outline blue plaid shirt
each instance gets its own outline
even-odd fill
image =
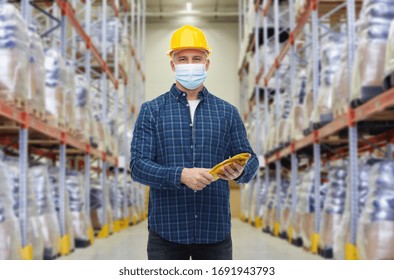
[[[229,236],[231,224],[230,215],[230,194],[228,181],[220,179],[212,183],[201,191],[193,191],[180,182],[181,175],[183,168],[211,168],[218,163],[239,153],[246,152],[253,154],[236,183],[246,183],[254,177],[258,167],[258,161],[248,141],[244,125],[237,109],[225,101],[209,93],[205,87],[198,95],[200,102],[195,112],[194,124],[192,124],[189,106],[185,93],[179,90],[174,84],[170,91],[149,102],[143,104],[136,122],[131,147],[131,157],[130,166],[132,179],[143,184],[150,186],[148,227],[165,239],[174,242],[184,244],[203,244],[220,242]]]

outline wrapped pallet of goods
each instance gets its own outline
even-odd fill
[[[50,167],[49,170],[49,178],[51,195],[53,200],[56,211],[60,216],[60,210],[60,186],[59,177],[60,171],[58,167]],[[70,199],[68,191],[66,189],[65,196],[65,233],[69,238],[69,244],[70,251],[75,251],[75,242],[72,218],[70,207]]]
[[[369,155],[360,158],[358,170],[359,170],[357,183],[358,203],[358,208],[359,212],[357,218],[360,219],[360,216],[365,206],[370,187],[369,186],[369,179],[371,171],[373,165],[382,160],[380,159],[374,158]],[[346,195],[346,208],[343,215],[339,228],[340,230],[336,237],[334,244],[334,253],[333,257],[336,259],[345,259],[345,245],[351,243],[350,224],[350,196],[351,195]],[[346,193],[350,194],[350,185],[349,178],[348,176],[347,185],[347,189]]]
[[[317,106],[314,107],[312,114],[314,128],[319,128],[329,123],[333,120],[333,111],[334,99],[333,82],[335,74],[339,69],[341,56],[345,46],[344,36],[339,33],[332,33],[326,37],[322,44],[321,51],[322,63],[321,76],[321,80],[317,102]]]
[[[67,80],[66,68],[65,63],[59,52],[53,49],[47,49],[45,52],[45,69],[46,73],[45,78],[45,103],[47,114],[47,119],[49,124],[56,126],[65,127],[65,103],[65,89],[67,86],[66,82]]]
[[[75,113],[75,121],[77,125],[76,130],[78,139],[85,141],[89,140],[90,119],[89,112],[89,86],[87,83],[85,76],[77,74],[75,77],[75,97],[74,101]]]
[[[394,259],[394,202],[394,160],[384,160],[374,164],[371,170],[369,178],[369,183],[370,189],[368,193],[365,207],[362,212],[358,223],[357,240],[357,247],[359,251],[359,255],[361,259],[376,260]]]
[[[301,214],[301,235],[303,247],[310,250],[311,246],[312,234],[316,233],[315,230],[315,218],[316,207],[320,207],[321,211],[323,209],[325,196],[327,188],[326,184],[321,184],[318,186],[320,195],[320,205],[316,205],[315,200],[315,176],[314,169],[313,167],[304,175],[302,183],[299,189],[299,198],[298,202],[299,206],[299,211]]]
[[[364,0],[358,23],[358,45],[355,56],[355,65],[352,80],[352,92],[351,103],[353,107],[357,107],[383,92],[383,88],[382,83],[385,77],[384,72],[386,61],[386,52],[388,41],[390,25],[394,18],[394,2],[390,0]]]
[[[271,217],[269,221],[270,223],[269,227],[271,231],[275,234],[280,235],[281,225],[282,220],[280,220],[282,212],[278,212],[278,205],[280,210],[281,209],[285,203],[286,197],[289,190],[290,183],[288,179],[283,177],[282,176],[281,181],[279,196],[279,201],[275,192],[272,207]],[[276,192],[276,187],[275,190]]]
[[[6,164],[2,161],[0,161],[0,177],[2,182],[2,186],[0,189],[0,260],[18,260],[22,258],[21,253],[22,246],[21,243],[21,235],[19,221],[17,217],[13,208],[14,204],[13,195],[12,191],[13,187],[12,177],[9,173],[9,169]]]
[[[28,98],[28,111],[41,118],[45,119],[45,55],[42,42],[40,37],[36,26],[30,24],[29,29],[30,56],[29,59],[29,76],[30,84],[29,82],[30,89],[26,92],[28,92],[27,100]]]
[[[44,259],[44,239],[43,232],[41,227],[36,198],[34,187],[31,182],[27,177],[27,207],[26,211],[27,215],[26,220],[26,244],[27,246],[31,245],[33,249],[33,260],[40,260]],[[7,167],[7,171],[12,180],[11,191],[13,195],[13,207],[16,217],[20,218],[20,197],[21,193],[20,186],[20,174],[19,159],[12,157],[5,157],[5,163]]]
[[[348,57],[348,47],[347,44],[341,56],[340,64],[334,76],[333,81],[333,86],[332,93],[334,94],[333,101],[333,107],[332,109],[333,117],[336,118],[348,112],[349,102],[349,95],[344,93],[349,91],[349,80]]]
[[[84,179],[82,174],[77,171],[73,170],[66,170],[66,186],[69,196],[69,205],[71,213],[72,219],[73,233],[74,231],[75,246],[78,248],[82,248],[86,247],[90,245],[90,238],[89,233],[91,225],[90,221],[86,215],[85,208],[85,194],[83,190],[84,184]]]
[[[394,19],[391,23],[388,40],[386,51],[386,57],[385,64],[384,73],[383,90],[387,90],[394,87]]]
[[[65,86],[64,90],[65,112],[65,124],[67,129],[75,135],[76,133],[76,121],[75,116],[76,112],[75,101],[76,86],[75,81],[75,72],[71,61],[67,61],[66,63],[65,74]]]
[[[26,24],[17,8],[11,4],[0,2],[0,62],[0,99],[8,101],[20,107],[25,107],[27,96],[28,74],[29,60],[29,38],[28,29]]]
[[[99,179],[91,179],[90,200],[90,207],[91,211],[90,214],[92,225],[95,232],[100,232],[105,226],[108,227],[108,233],[113,233],[113,215],[112,208],[110,202],[110,185],[108,184],[104,185],[104,190]],[[105,214],[105,221],[103,218],[104,204],[106,209]],[[105,201],[103,197],[104,191],[106,192]]]
[[[300,140],[303,136],[303,129],[304,121],[303,104],[306,93],[306,72],[305,68],[300,68],[297,75],[295,91],[294,90],[293,97],[294,103],[291,109],[289,120],[289,131],[291,141]]]
[[[29,182],[34,189],[35,194],[39,220],[44,239],[44,259],[53,259],[60,255],[60,251],[59,241],[60,239],[60,232],[59,223],[56,210],[52,198],[50,191],[50,185],[48,171],[48,167],[45,165],[39,165],[30,168],[29,177]]]
[[[272,179],[267,190],[267,198],[266,203],[264,208],[263,219],[263,231],[269,233],[273,233],[273,227],[271,227],[273,224],[273,215],[274,209],[273,209],[275,201],[276,193],[276,182],[273,177]]]
[[[347,192],[347,162],[341,160],[333,163],[330,167],[328,177],[329,175],[328,189],[322,214],[320,230],[321,232],[321,236],[319,246],[319,253],[326,258],[333,258],[333,254],[336,240],[342,229],[341,226],[342,219],[345,212],[345,208]]]

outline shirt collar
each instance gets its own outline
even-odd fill
[[[171,94],[176,100],[186,104],[187,102],[187,97],[186,99],[187,93],[183,91],[182,91],[176,87],[176,84],[174,83],[171,88],[170,91]],[[205,86],[204,86],[202,90],[198,93],[198,96],[200,100],[200,102],[204,102],[202,101],[207,100],[209,93]]]

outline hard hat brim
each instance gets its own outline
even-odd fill
[[[207,56],[210,56],[211,52],[212,52],[211,49],[200,48],[192,47],[182,47],[184,48],[179,48],[170,50],[165,53],[170,57],[172,57],[172,55],[174,52],[178,52],[179,51],[188,49],[199,50],[205,52],[206,52]]]

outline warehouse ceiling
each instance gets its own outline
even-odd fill
[[[153,22],[168,21],[175,20],[187,17],[191,17],[203,19],[205,21],[235,22],[238,21],[238,0],[147,0],[147,9],[146,14],[148,23]]]

